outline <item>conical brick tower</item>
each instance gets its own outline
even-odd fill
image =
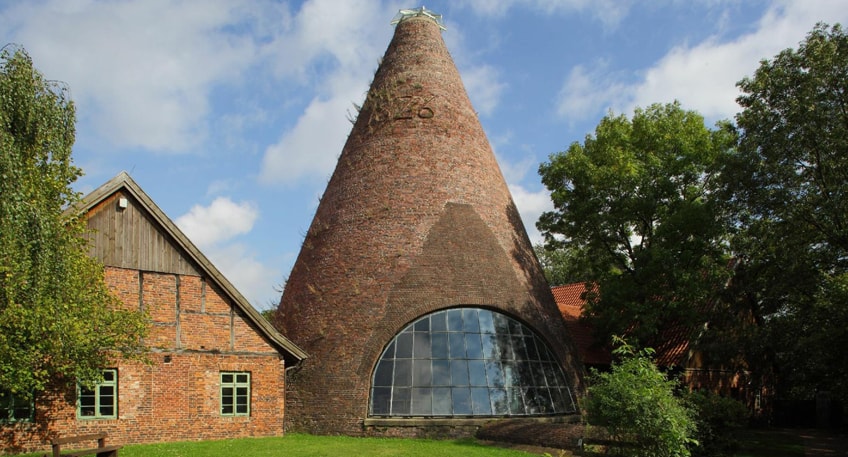
[[[582,388],[581,367],[502,174],[441,35],[440,17],[424,9],[400,11],[394,34],[318,208],[283,293],[276,320],[283,333],[311,356],[288,375],[286,417],[288,429],[317,433],[370,434],[421,434],[450,419],[453,428],[474,424],[475,417],[575,416],[574,400]],[[525,355],[524,344],[537,348],[537,355]]]

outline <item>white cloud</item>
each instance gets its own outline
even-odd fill
[[[557,113],[571,123],[577,122],[594,117],[599,112],[610,110],[617,110],[621,107],[616,105],[626,94],[627,86],[614,80],[607,71],[608,64],[601,62],[595,62],[591,71],[587,70],[585,66],[579,65],[572,69],[558,95],[558,102]]]
[[[535,245],[542,242],[543,238],[536,228],[536,223],[543,212],[553,210],[553,205],[548,192],[544,189],[537,192],[533,192],[526,189],[522,185],[510,184],[509,188],[531,242]]]
[[[500,16],[507,16],[512,8],[529,8],[549,15],[576,12],[587,12],[608,27],[614,27],[627,15],[633,2],[629,0],[488,0],[484,2],[468,0],[463,0],[463,4],[483,15]]]
[[[488,65],[481,65],[472,67],[466,68],[461,72],[461,76],[472,104],[478,111],[484,115],[490,115],[495,109],[498,104],[501,95],[507,84],[500,81],[499,75],[496,69]]]
[[[332,171],[352,126],[345,114],[352,109],[353,98],[349,98],[355,93],[362,93],[365,89],[349,91],[346,95],[338,94],[327,100],[317,99],[313,100],[298,120],[293,129],[284,133],[280,140],[266,149],[262,162],[260,180],[266,184],[283,183],[290,183],[306,177],[326,176]]]
[[[107,143],[115,147],[134,147],[151,150],[181,152],[197,146],[207,134],[210,93],[216,85],[235,81],[255,62],[259,49],[257,31],[264,28],[258,26],[270,17],[283,18],[284,10],[270,2],[215,0],[203,1],[173,0],[119,1],[104,2],[89,0],[49,0],[45,2],[27,2],[12,6],[2,20],[39,64],[39,68],[46,74],[69,83],[83,122],[90,124]]]
[[[318,92],[291,129],[282,133],[279,139],[265,150],[259,177],[260,181],[267,184],[290,183],[303,178],[328,175],[333,168],[351,127],[346,114],[353,109],[353,103],[361,102],[385,44],[392,31],[385,14],[386,7],[376,2],[336,2],[328,0],[316,0],[305,3],[293,19],[292,34],[280,43],[276,51],[281,57],[278,71],[283,74],[297,77],[311,84]]]
[[[274,285],[279,284],[282,274],[279,269],[270,268],[258,261],[245,245],[238,243],[224,246],[213,247],[203,252],[210,260],[235,286],[248,300],[254,307],[261,310],[269,308],[270,300],[279,298],[279,292],[274,291]]]
[[[268,298],[274,296],[273,284],[282,276],[278,268],[270,268],[259,261],[246,245],[232,241],[235,236],[248,234],[252,229],[259,216],[258,208],[252,202],[243,202],[237,203],[226,197],[218,197],[208,206],[195,205],[185,214],[176,219],[176,223],[191,241],[198,246],[210,260],[236,287],[258,309],[268,308]]]
[[[582,66],[576,67],[566,79],[559,99],[558,112],[563,116],[583,119],[594,116],[609,108],[619,112],[631,113],[634,107],[680,100],[684,108],[697,110],[709,120],[732,118],[738,110],[735,100],[739,94],[735,84],[744,77],[753,74],[761,59],[770,59],[783,49],[796,47],[818,21],[841,22],[848,20],[848,10],[839,2],[827,0],[785,0],[775,2],[757,23],[755,31],[725,42],[718,34],[694,45],[683,44],[675,47],[652,66],[643,70],[641,79],[634,83],[626,83],[620,80],[620,75],[606,75],[597,71],[588,71]]]
[[[220,244],[227,241],[236,235],[245,234],[251,231],[259,215],[257,207],[252,203],[248,202],[236,203],[226,197],[217,197],[207,208],[196,204],[185,214],[176,219],[176,223],[192,242],[202,249]]]

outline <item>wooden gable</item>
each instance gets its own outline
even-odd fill
[[[89,246],[89,254],[98,259],[106,266],[184,275],[201,275],[201,271],[196,264],[190,261],[186,253],[161,226],[135,197],[122,187],[88,210]]]

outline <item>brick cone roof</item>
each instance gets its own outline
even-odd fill
[[[582,369],[498,165],[436,23],[429,17],[409,17],[400,21],[331,178],[286,285],[276,317],[277,327],[311,356],[288,379],[286,416],[288,428],[319,433],[363,434],[372,372],[386,344],[412,320],[435,310],[464,305],[492,308],[520,319],[546,339],[557,354],[577,394],[582,390]]]

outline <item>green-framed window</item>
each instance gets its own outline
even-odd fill
[[[118,394],[118,373],[117,369],[105,369],[103,372],[103,381],[90,388],[78,385],[77,392],[77,417],[84,419],[112,419],[117,418]]]
[[[9,391],[4,390],[0,390],[0,423],[32,422],[34,415],[34,404],[33,400],[20,395],[14,394]]]
[[[221,399],[221,416],[250,416],[250,406],[251,384],[249,372],[221,372],[221,381],[220,385]]]

